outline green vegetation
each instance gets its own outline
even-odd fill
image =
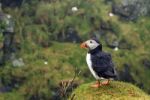
[[[0,77],[3,81],[3,84],[0,86],[10,86],[10,85],[14,87],[13,91],[9,93],[3,93],[6,95],[1,94],[3,98],[11,96],[14,96],[14,100],[22,100],[23,98],[28,99],[34,98],[34,99],[38,98],[46,100],[51,98],[52,93],[55,88],[59,87],[59,83],[63,80],[70,80],[73,78],[74,74],[75,67],[77,67],[84,71],[83,72],[88,74],[88,70],[86,67],[86,65],[84,58],[84,54],[85,54],[82,50],[79,50],[79,45],[73,45],[69,43],[64,44],[56,43],[54,42],[52,47],[50,48],[41,48],[35,51],[31,52],[27,54],[21,52],[23,58],[26,64],[24,67],[15,68],[10,64],[6,66],[0,70]],[[76,78],[76,80],[83,81],[84,77],[82,74],[80,77]],[[48,63],[46,66],[44,63],[46,60]],[[91,75],[90,77],[85,80],[90,80]],[[22,99],[17,99],[15,98],[19,98],[22,97]],[[81,51],[84,53],[82,55]],[[18,97],[16,97],[16,93]],[[68,55],[70,56],[65,56]]]
[[[8,8],[4,8],[15,18],[16,23],[16,27],[15,42],[21,46],[21,51],[16,53],[18,58],[22,57],[26,65],[22,67],[13,67],[11,63],[9,63],[4,67],[0,68],[0,79],[4,82],[0,83],[0,87],[7,86],[11,86],[13,91],[6,93],[0,93],[0,100],[29,100],[33,99],[42,100],[47,100],[51,99],[54,94],[54,90],[59,87],[59,83],[63,80],[69,80],[73,78],[73,74],[76,66],[81,71],[80,75],[76,79],[79,83],[90,82],[94,80],[87,67],[85,60],[86,51],[79,48],[79,44],[71,43],[61,43],[57,41],[59,33],[63,33],[64,38],[66,35],[65,30],[66,32],[68,25],[74,28],[82,39],[83,40],[89,39],[92,33],[97,33],[100,27],[103,23],[101,22],[108,22],[113,29],[112,31],[106,31],[100,38],[101,43],[102,41],[104,51],[111,53],[116,66],[117,70],[123,72],[125,65],[128,65],[130,69],[130,74],[134,81],[133,85],[141,86],[144,91],[150,92],[150,86],[149,88],[150,80],[150,68],[148,64],[143,64],[143,62],[150,62],[150,45],[149,47],[150,41],[150,17],[141,17],[135,22],[125,21],[121,21],[117,16],[109,17],[108,14],[111,10],[111,5],[104,3],[104,0],[51,0],[51,2],[47,2],[50,0],[25,0],[21,7],[12,9]],[[107,46],[105,39],[106,36],[111,41],[118,40],[122,49],[115,51]],[[129,94],[123,85],[128,86],[128,84],[116,82],[113,82],[112,85],[115,90],[116,85],[123,87],[124,91],[122,92],[125,96]],[[136,97],[143,97],[138,93],[144,94],[139,88],[137,92],[134,91]],[[72,12],[70,8],[77,6],[78,10],[77,12]],[[0,47],[2,47],[3,36],[4,35],[0,34]],[[46,48],[42,46],[43,43],[50,43]],[[89,89],[86,84],[82,88]],[[89,20],[94,17],[94,22]],[[46,60],[49,64],[43,64]],[[108,95],[108,99],[113,96]],[[110,87],[103,87],[107,89]],[[132,90],[136,89],[134,86]],[[90,94],[93,91],[89,91]],[[77,89],[74,93],[79,90]],[[105,94],[102,95],[106,96]]]
[[[73,78],[75,67],[82,71],[78,78],[76,78],[80,83],[87,82],[91,82],[89,81],[94,80],[91,74],[89,74],[89,71],[86,64],[85,59],[86,52],[83,50],[79,48],[79,45],[68,43],[60,43],[55,42],[51,43],[54,44],[49,48],[42,48],[34,51],[27,54],[25,53],[21,53],[24,60],[26,64],[26,66],[18,68],[16,68],[10,65],[6,66],[0,70],[0,75],[1,79],[5,80],[3,85],[6,86],[15,82],[14,88],[12,92],[8,93],[3,93],[6,94],[1,96],[5,98],[6,97],[13,96],[17,98],[22,98],[17,100],[22,100],[23,98],[27,99],[30,99],[35,97],[43,99],[43,98],[50,99],[54,88],[58,87],[59,85],[58,84],[63,80],[69,80]],[[120,58],[114,56],[120,54],[124,51],[114,52],[113,50],[106,48],[103,49],[110,52],[114,54],[113,60],[118,63],[115,64],[121,65],[123,66],[124,59],[128,59],[129,63],[133,61],[129,61],[133,59],[132,57],[136,56],[134,52],[128,51],[127,52],[124,57]],[[148,84],[146,84],[149,80],[144,79],[148,73],[143,74],[145,71],[139,67],[134,67],[136,65],[133,65],[133,74],[134,76],[134,69],[140,70],[142,74],[134,77],[140,82],[141,81],[145,81],[145,86],[149,87],[148,86]],[[48,65],[43,64],[46,60],[48,63]],[[130,54],[131,52],[130,56],[127,56],[129,52]],[[18,96],[20,97],[16,97],[16,93]],[[120,68],[121,68],[119,65],[118,70]]]
[[[88,100],[130,100],[128,99],[133,100],[149,100],[150,98],[150,97],[141,90],[135,86],[132,85],[128,83],[114,81],[108,86],[103,86],[99,88],[91,88],[90,85],[94,83],[85,84],[78,87],[72,94],[70,98],[70,100],[87,100],[88,97]]]

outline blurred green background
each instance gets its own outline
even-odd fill
[[[80,43],[92,37],[97,37],[103,45],[103,50],[112,54],[113,60],[119,75],[119,80],[129,82],[135,84],[146,92],[150,93],[150,50],[150,19],[149,12],[150,14],[149,0],[132,0],[134,1],[126,0],[12,0],[0,0],[3,8],[3,12],[7,12],[12,15],[15,21],[15,37],[13,42],[15,48],[19,48],[12,54],[16,57],[11,61],[10,61],[4,66],[0,67],[0,99],[9,100],[56,100],[62,98],[59,93],[60,87],[59,83],[63,80],[70,80],[73,78],[76,68],[81,72],[79,76],[75,79],[77,84],[80,84],[88,82],[94,81],[94,79],[90,73],[86,64],[85,59],[86,51],[79,48]],[[24,66],[14,66],[12,61],[22,59]],[[4,35],[0,34],[0,45],[1,49],[3,45],[3,36]],[[3,88],[3,90],[9,90],[6,92],[1,92]],[[2,56],[2,49],[0,55]]]

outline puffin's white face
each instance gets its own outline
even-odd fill
[[[89,39],[91,40],[88,40],[85,42],[81,44],[81,48],[89,48],[87,49],[92,50],[99,46],[100,44],[95,41],[95,40]]]

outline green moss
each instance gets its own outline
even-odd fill
[[[91,88],[90,85],[94,83],[92,83],[84,84],[78,87],[72,94],[70,98],[70,100],[88,100],[86,99],[91,100],[130,100],[128,99],[133,100],[149,100],[150,98],[148,95],[141,90],[135,86],[131,84],[122,82],[114,81],[112,81],[109,86],[103,86],[99,88]]]
[[[25,100],[23,96],[23,94],[22,96],[19,92],[13,91],[9,93],[0,93],[0,100]]]
[[[89,38],[89,33],[92,31],[97,31],[101,24],[101,20],[106,22],[110,22],[113,31],[105,32],[110,38],[108,39],[121,41],[125,44],[120,44],[123,46],[132,47],[129,49],[119,49],[117,52],[107,47],[103,36],[99,39],[103,45],[104,51],[111,53],[117,70],[121,71],[124,69],[124,65],[127,64],[129,65],[131,71],[130,73],[137,85],[142,84],[145,91],[150,91],[150,86],[149,88],[150,80],[150,72],[149,68],[145,67],[141,61],[143,58],[150,59],[150,45],[149,47],[150,41],[150,17],[142,17],[136,22],[119,21],[118,16],[109,17],[108,14],[111,10],[111,5],[106,5],[103,0],[55,0],[55,2],[43,2],[49,0],[45,0],[41,2],[33,0],[27,0],[23,6],[21,10],[17,8],[13,9],[10,9],[10,14],[16,19],[15,40],[16,42],[21,44],[21,51],[16,54],[22,57],[25,63],[25,67],[15,68],[10,64],[7,64],[5,67],[0,69],[0,78],[4,78],[4,83],[0,85],[6,85],[11,84],[13,79],[17,79],[17,83],[19,87],[16,91],[20,91],[21,94],[25,95],[25,97],[29,98],[37,94],[40,96],[44,94],[47,99],[49,94],[50,97],[52,90],[48,89],[49,88],[57,87],[59,82],[62,80],[71,79],[73,76],[75,66],[82,71],[78,79],[81,81],[86,82],[93,80],[93,78],[88,69],[85,61],[86,51],[79,48],[79,44],[53,42],[52,46],[48,48],[42,48],[39,44],[42,42],[47,42],[52,41],[57,37],[57,33],[65,31],[66,27],[71,26],[75,28],[77,32],[81,37],[83,41]],[[78,8],[78,11],[74,13],[70,9],[75,6]],[[0,47],[2,47],[3,36],[0,32]],[[94,22],[91,23],[90,18],[95,18]],[[43,64],[47,60],[48,65]],[[115,0],[118,4],[120,0]],[[32,92],[31,96],[28,91]],[[112,35],[114,32],[116,36]],[[5,94],[9,97],[12,96]],[[36,93],[37,90],[40,93]],[[15,94],[13,91],[12,94]],[[1,51],[0,55],[2,55]],[[38,88],[41,86],[42,88]]]

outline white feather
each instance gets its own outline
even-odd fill
[[[87,53],[86,60],[87,64],[89,68],[89,69],[94,77],[98,80],[99,79],[101,79],[96,73],[93,69],[92,67],[91,54],[89,53]]]

